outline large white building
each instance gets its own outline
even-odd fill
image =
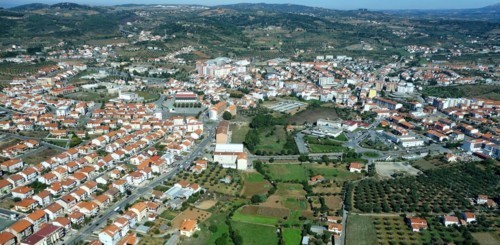
[[[70,110],[71,109],[67,106],[61,106],[56,109],[56,115],[59,116],[67,116],[69,114]]]
[[[248,167],[248,162],[247,155],[244,151],[243,144],[216,144],[214,152],[214,162],[218,162],[220,164],[225,168],[231,168],[241,170],[246,170]]]
[[[334,76],[320,76],[319,79],[318,84],[322,87],[330,88],[331,87],[335,85],[335,80]]]

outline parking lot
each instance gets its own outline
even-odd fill
[[[288,113],[301,108],[304,108],[307,104],[301,102],[295,101],[282,101],[275,104],[268,106],[269,109],[280,112]]]

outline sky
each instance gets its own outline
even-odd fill
[[[375,10],[402,9],[450,9],[473,8],[478,8],[498,3],[500,0],[347,0],[269,0],[0,0],[0,7],[13,7],[19,5],[36,2],[41,3],[52,4],[60,2],[71,2],[90,5],[111,5],[131,3],[154,4],[194,4],[209,5],[229,4],[245,2],[246,3],[257,3],[261,2],[270,3],[286,3],[297,4],[336,9],[352,9],[365,8]]]

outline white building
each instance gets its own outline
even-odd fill
[[[71,109],[67,106],[61,106],[56,109],[56,115],[59,116],[67,116],[69,114],[70,110]]]
[[[120,92],[119,95],[119,99],[127,101],[134,101],[138,100],[138,95],[134,93],[128,93]]]
[[[225,168],[231,168],[241,170],[246,170],[248,167],[248,162],[247,155],[244,151],[243,144],[217,144],[215,148],[214,155],[214,162],[218,162],[220,164]]]

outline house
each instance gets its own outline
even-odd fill
[[[52,221],[52,224],[56,226],[58,226],[64,228],[65,231],[69,231],[71,228],[71,223],[70,219],[69,219],[65,217],[58,217]]]
[[[24,162],[19,158],[15,158],[1,163],[0,166],[1,170],[5,172],[15,173],[16,172],[21,169],[24,165]]]
[[[56,202],[54,202],[48,206],[43,210],[49,215],[49,219],[52,220],[64,214],[65,210],[63,206]]]
[[[182,236],[191,237],[195,232],[199,230],[196,220],[186,219],[181,223],[180,230],[181,237]]]
[[[0,193],[3,194],[9,193],[11,189],[12,189],[14,185],[10,181],[3,179],[1,180],[0,181]]]
[[[37,201],[39,205],[39,206],[44,207],[52,203],[52,197],[50,192],[46,190],[44,190],[33,196],[33,199]]]
[[[350,163],[349,167],[349,171],[352,173],[358,172],[356,173],[361,173],[362,170],[364,170],[364,165],[358,162],[352,162],[353,163]]]
[[[74,224],[78,225],[84,222],[85,218],[85,215],[83,213],[79,212],[74,212],[70,214],[69,214],[68,218],[69,218],[72,224]]]
[[[104,245],[117,245],[121,238],[120,228],[113,224],[107,226],[99,233],[98,238],[99,236],[99,241]]]
[[[477,199],[476,203],[477,201],[477,204],[481,205],[487,203],[488,199],[488,196],[486,195],[478,195]]]
[[[335,223],[332,223],[328,224],[328,231],[336,234],[341,234],[342,232],[342,228],[343,228],[341,224]]]
[[[460,223],[458,217],[446,215],[444,215],[442,219],[443,224],[448,227],[448,226],[457,225],[457,226],[461,224]]]
[[[32,188],[25,186],[19,186],[21,187],[14,188],[11,193],[14,198],[19,198],[23,199],[29,197],[30,197],[34,194],[34,190]]]
[[[452,163],[457,162],[458,158],[457,160],[457,156],[451,153],[447,153],[445,156],[447,162]]]
[[[20,201],[15,203],[15,209],[18,211],[25,212],[29,212],[33,210],[38,206],[38,202],[32,198],[25,198]]]
[[[0,244],[5,245],[13,245],[18,244],[18,240],[17,237],[10,232],[5,231],[0,233]]]
[[[317,176],[313,176],[309,179],[308,183],[309,181],[309,185],[314,185],[318,183],[320,183],[326,180],[325,179],[322,175],[315,175]]]
[[[129,210],[133,212],[137,215],[137,220],[140,221],[145,217],[146,217],[147,213],[147,204],[144,202],[141,202],[134,204]]]
[[[470,212],[464,212],[463,214],[462,212],[462,217],[467,223],[476,222],[476,217],[474,213]]]
[[[10,226],[6,231],[10,232],[17,237],[17,240],[20,241],[29,236],[33,234],[34,230],[34,227],[32,223],[25,219],[21,219]]]
[[[34,231],[38,231],[41,226],[45,223],[48,222],[48,217],[47,213],[42,210],[36,210],[30,214],[25,218],[32,223],[34,227]]]
[[[65,229],[62,227],[51,224],[45,224],[40,230],[28,237],[24,240],[22,242],[23,245],[28,245],[49,244],[57,244],[66,234]]]
[[[407,218],[407,224],[409,225],[413,232],[419,232],[424,229],[427,229],[428,227],[427,221],[425,219],[421,218]]]

